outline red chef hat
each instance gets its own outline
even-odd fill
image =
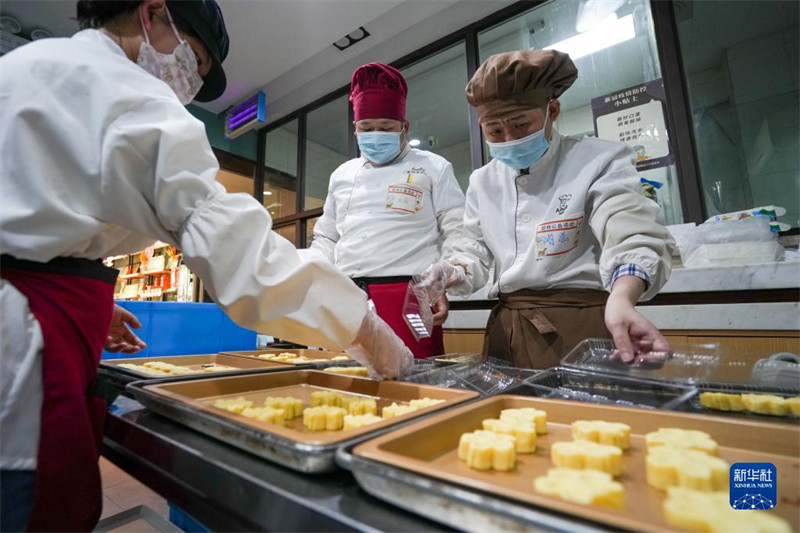
[[[357,122],[364,119],[391,119],[405,122],[406,106],[407,84],[401,73],[393,67],[379,63],[370,63],[357,68],[353,73],[349,98],[353,105],[355,120]]]

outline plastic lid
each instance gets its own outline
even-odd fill
[[[580,343],[561,360],[562,366],[646,380],[654,380],[678,383],[695,383],[704,381],[720,362],[720,348],[718,344],[712,343],[703,344],[670,342],[673,350],[671,355],[654,352],[646,358],[629,365],[621,361],[615,354],[615,345],[611,339],[586,339]]]

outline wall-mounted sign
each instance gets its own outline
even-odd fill
[[[627,143],[634,149],[637,157],[637,170],[645,170],[674,164],[674,157],[670,143],[665,111],[665,93],[662,78],[592,99],[591,104],[597,138]]]

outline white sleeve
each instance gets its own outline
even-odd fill
[[[453,244],[463,237],[463,220],[465,197],[455,177],[452,165],[448,162],[434,183],[432,192],[434,208],[442,241],[442,258],[448,258],[453,252]]]
[[[467,283],[449,289],[448,293],[457,296],[468,296],[477,290],[487,285],[489,278],[489,272],[493,257],[490,250],[486,245],[483,236],[478,207],[479,195],[478,187],[473,185],[471,180],[467,191],[464,211],[462,236],[452,244],[452,254],[448,259],[451,263],[465,267],[467,278]]]
[[[254,198],[245,194],[228,194],[215,180],[218,164],[208,143],[203,125],[173,101],[154,100],[122,114],[110,125],[103,141],[101,181],[104,214],[109,222],[179,246],[189,267],[202,279],[209,294],[241,326],[300,343],[342,350],[352,342],[366,313],[366,296],[353,283],[317,254],[299,250],[271,230],[272,221],[267,212]]]
[[[334,194],[333,190],[335,186],[335,172],[330,178],[328,190],[322,214],[314,227],[313,239],[310,248],[319,252],[331,263],[335,265],[335,247],[340,237],[336,225],[336,208]]]
[[[610,291],[613,274],[618,265],[634,264],[644,269],[651,281],[641,300],[645,301],[655,296],[668,279],[671,271],[671,258],[670,253],[671,239],[665,226],[663,214],[658,204],[640,194],[640,179],[636,171],[632,150],[628,146],[621,145],[604,171],[591,185],[587,198],[587,205],[590,209],[589,224],[602,249],[599,263],[601,276],[605,288]]]

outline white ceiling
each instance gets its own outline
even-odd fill
[[[224,65],[230,82],[222,99],[200,106],[217,114],[263,87],[267,97],[269,123],[349,83],[351,73],[357,66],[370,61],[391,62],[506,6],[515,0],[220,0],[231,37],[231,51]],[[798,22],[798,1],[756,1],[677,2],[676,6],[685,62],[689,73],[718,64],[725,47]],[[403,70],[412,89],[408,103],[414,136],[435,135],[443,147],[465,139],[466,108],[462,92],[467,80],[462,45]],[[637,19],[637,38],[576,60],[580,75],[574,86],[561,98],[564,110],[587,105],[591,98],[659,76],[648,31],[649,24],[645,0],[611,1],[620,17],[633,11]],[[530,46],[543,47],[575,34],[578,0],[547,2],[520,18],[484,32],[480,37],[481,55]],[[0,13],[18,18],[26,32],[40,26],[61,37],[75,32],[75,0],[1,0]],[[347,139],[340,125],[343,102],[318,112],[317,141],[332,148],[344,149]],[[363,25],[372,35],[341,53],[331,43]],[[453,117],[446,122],[437,117]]]
[[[224,64],[229,83],[225,94],[217,101],[199,106],[217,113],[241,101],[261,87],[267,93],[269,118],[278,118],[349,82],[350,73],[360,63],[372,61],[390,62],[493,12],[513,2],[508,0],[220,0],[231,39],[230,53]],[[0,14],[12,16],[21,22],[25,33],[34,28],[43,28],[58,36],[69,36],[77,30],[74,0],[1,0]],[[332,43],[363,25],[372,35],[343,52],[336,49]]]

